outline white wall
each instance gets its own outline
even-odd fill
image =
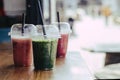
[[[26,2],[26,0],[3,0],[4,2],[4,8],[6,15],[11,16],[21,15],[24,11],[25,13],[26,6],[25,8],[26,4],[25,6]]]
[[[65,15],[68,17],[75,17],[77,10],[77,8],[78,0],[64,0],[64,4],[65,8],[64,6],[65,10]],[[71,7],[70,8],[70,6],[71,6]]]
[[[56,0],[51,0],[51,23],[56,21]]]

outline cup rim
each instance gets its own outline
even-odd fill
[[[70,24],[67,22],[53,22],[52,25],[60,24],[64,24],[69,26],[68,30],[67,31],[65,30],[66,31],[62,30],[65,32],[60,31],[60,34],[65,34],[63,33],[67,34],[66,33],[70,34],[72,31],[70,27]]]
[[[11,27],[10,32],[8,32],[8,36],[11,36],[13,27],[16,26],[22,26],[22,24],[20,23],[15,23],[17,24],[13,24]],[[27,25],[36,26],[34,24],[25,24],[25,26]]]

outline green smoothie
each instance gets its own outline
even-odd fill
[[[54,65],[55,65],[56,57],[57,43],[58,40],[56,39],[40,39],[38,40],[34,40],[32,41],[33,45],[33,51],[34,61],[34,65],[35,69],[44,70],[49,70],[53,69]]]

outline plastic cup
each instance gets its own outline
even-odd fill
[[[70,25],[66,22],[58,22],[60,23],[57,22],[52,24],[55,25],[58,27],[60,27],[59,30],[61,37],[61,39],[60,37],[58,41],[57,52],[57,56],[55,57],[65,57],[67,52],[68,43],[69,35],[71,32]]]
[[[33,55],[32,44],[32,40],[30,36],[34,33],[35,35],[36,28],[35,30],[36,27],[34,25],[30,24],[25,24],[24,28],[23,29],[24,29],[24,33],[22,33],[22,28],[22,24],[16,24],[12,25],[10,33],[11,37],[11,40],[13,48],[13,55],[14,65],[20,67],[25,67],[23,66],[28,67],[33,65]]]
[[[57,28],[52,25],[46,25],[44,26],[46,33],[46,35],[43,35],[42,27],[39,25],[37,25],[38,31],[39,34],[35,36],[33,36],[33,41],[32,39],[33,47],[33,52],[34,62],[34,66],[35,70],[52,70],[54,68],[56,60],[56,54],[58,39],[60,36]]]

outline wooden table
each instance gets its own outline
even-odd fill
[[[26,67],[19,67],[21,68],[14,67],[13,60],[12,50],[8,45],[6,49],[2,48],[5,47],[2,45],[3,47],[1,47],[0,52],[0,80],[93,80],[93,76],[90,73],[87,67],[87,66],[84,61],[81,57],[79,52],[68,52],[66,58],[57,58],[55,68],[53,70],[49,71],[35,71],[33,67],[28,68]]]

